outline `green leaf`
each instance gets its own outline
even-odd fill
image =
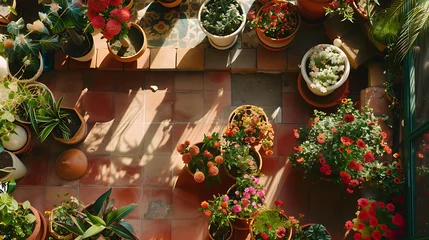
[[[30,202],[28,200],[26,201],[22,204],[22,207],[25,209],[29,209],[31,206]]]
[[[43,142],[49,135],[52,131],[59,123],[60,122],[52,122],[52,123],[45,127],[40,133],[41,142]]]
[[[42,51],[46,52],[59,49],[61,48],[61,44],[58,39],[58,36],[56,35],[49,36],[49,35],[47,36],[43,36],[39,41],[40,46],[42,50]]]
[[[27,223],[32,223],[36,221],[36,217],[32,214],[27,214],[25,218],[27,221]]]
[[[88,228],[82,236],[82,239],[84,239],[95,235],[99,233],[105,229],[105,227],[101,225],[93,225],[89,228]]]
[[[92,224],[97,225],[101,225],[106,226],[106,222],[101,218],[97,216],[95,216],[91,214],[87,211],[85,209],[85,213],[88,218],[91,222]]]
[[[17,12],[16,9],[11,6],[8,6],[8,9],[16,16],[17,16]]]
[[[65,29],[65,24],[63,20],[58,16],[51,14],[47,17],[52,21],[52,25],[51,30],[55,33],[60,33],[64,31]]]
[[[110,197],[112,189],[111,188],[102,195],[94,202],[93,207],[95,215],[99,215],[100,212],[104,205],[104,208],[107,205],[109,197]]]
[[[119,236],[125,239],[132,240],[137,240],[138,238],[131,232],[125,227],[122,225],[118,223],[114,223],[111,227],[111,230]]]
[[[131,205],[124,206],[108,214],[106,220],[108,225],[109,225],[115,222],[118,222],[124,218],[129,214],[136,208],[136,204],[129,204]]]
[[[23,19],[21,18],[16,21],[12,21],[7,25],[7,29],[9,33],[13,35],[17,35],[19,34],[19,30],[23,28],[25,24]]]
[[[75,217],[70,215],[69,216],[73,222],[76,226],[77,230],[77,232],[74,232],[75,234],[80,235],[84,233],[87,229],[85,225]]]
[[[16,189],[16,184],[15,180],[11,179],[13,180],[9,181],[8,190],[7,192],[10,194]]]

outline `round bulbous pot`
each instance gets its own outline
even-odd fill
[[[325,17],[325,7],[329,7],[329,3],[333,1],[329,0],[297,0],[297,5],[300,13],[304,19],[312,21],[318,21],[316,22],[323,20]]]
[[[7,68],[9,77],[14,80],[20,82],[26,83],[30,83],[34,82],[40,77],[43,72],[43,59],[41,54],[39,51],[38,57],[40,64],[38,69],[36,73],[31,77],[27,79],[19,78],[17,78],[14,76],[15,74],[11,72],[11,65],[7,59]]]
[[[147,48],[147,39],[145,34],[142,28],[137,24],[131,22],[131,28],[129,29],[128,36],[130,40],[130,46],[131,44],[136,52],[128,56],[125,56],[126,52],[129,48],[123,48],[119,40],[112,44],[110,41],[107,43],[108,49],[110,53],[117,61],[124,62],[131,62],[135,61],[143,55]],[[119,51],[122,53],[118,56]]]
[[[310,91],[316,95],[321,96],[325,96],[331,93],[341,86],[347,79],[349,75],[350,71],[350,64],[348,59],[345,53],[339,48],[333,45],[329,44],[320,44],[317,46],[329,47],[327,46],[332,47],[338,51],[345,60],[345,67],[344,72],[340,80],[338,80],[336,84],[332,85],[333,86],[326,87],[327,91],[328,92],[321,92],[319,89],[315,88],[311,88],[312,81],[311,80],[308,73],[307,72],[307,68],[308,60],[313,52],[313,48],[307,51],[303,58],[302,57],[301,66],[301,73],[304,80],[305,80]]]
[[[199,25],[201,29],[207,36],[211,45],[217,49],[221,50],[225,50],[230,48],[234,45],[238,38],[238,36],[243,30],[245,26],[246,22],[246,17],[245,10],[242,4],[239,2],[240,9],[243,19],[243,21],[239,27],[234,32],[230,34],[225,36],[221,36],[217,35],[211,33],[206,30],[202,23],[202,11],[205,5],[210,1],[216,1],[214,0],[206,0],[202,5],[200,8],[198,15]]]
[[[228,237],[221,240],[229,240],[230,240],[232,236],[233,232],[233,230],[232,225],[230,221],[228,221],[229,223],[230,229],[230,233]],[[210,239],[213,240],[219,240],[221,239],[218,239],[214,238],[211,234],[211,224],[209,224],[208,227],[208,234]]]
[[[27,168],[26,167],[20,160],[16,155],[6,150],[4,150],[4,151],[0,153],[0,169],[2,169],[6,167],[11,167],[15,169],[10,172],[4,172],[0,171],[0,182],[8,182],[11,180],[16,180],[23,177],[27,172]]]
[[[252,240],[255,240],[257,236],[255,232],[254,234],[253,227],[255,220],[256,217],[252,219],[249,226],[249,229],[251,237]],[[287,230],[286,235],[284,239],[291,240],[292,238],[292,227],[288,227]],[[279,212],[275,210],[268,210],[270,209],[259,212],[259,214],[260,214],[264,212],[271,211],[277,212],[280,216],[286,219],[288,219],[288,217],[282,213]]]
[[[66,180],[75,180],[80,178],[85,173],[88,166],[87,156],[81,151],[77,149],[70,149],[65,151],[59,155],[55,162],[55,169],[58,175],[62,178]]]
[[[9,136],[9,141],[3,141],[3,145],[5,149],[11,152],[16,155],[23,155],[27,154],[31,151],[32,147],[31,136],[31,131],[29,127],[28,126],[18,122],[15,122],[16,126],[15,131],[17,133],[10,133]]]
[[[252,155],[255,160],[255,165],[256,163],[258,167],[258,171],[255,173],[249,175],[256,174],[260,173],[262,168],[263,162],[263,160],[260,153],[256,149],[252,148],[249,149],[249,154]],[[227,175],[233,179],[237,179],[235,178],[240,177],[242,176],[238,176],[231,171],[230,171],[226,165],[227,164],[223,164],[224,166],[225,172],[226,170]]]
[[[158,0],[158,2],[162,5],[167,8],[173,8],[181,4],[182,0]]]

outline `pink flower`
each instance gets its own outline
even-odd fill
[[[233,208],[233,212],[238,213],[242,211],[242,209],[240,205],[235,205]]]
[[[280,238],[280,239],[285,237],[286,233],[286,229],[283,227],[279,227],[276,232],[277,237]]]
[[[105,22],[103,17],[99,15],[94,15],[96,16],[91,17],[91,25],[96,29],[101,29],[105,26]]]
[[[281,207],[283,206],[283,202],[280,200],[275,200],[274,203],[276,206]]]
[[[351,230],[353,227],[353,223],[351,221],[347,221],[345,224],[345,229],[347,230]]]
[[[239,195],[239,191],[235,191],[235,195]]]
[[[258,190],[257,193],[258,197],[260,197],[260,198],[264,196],[265,195],[264,191],[260,190]]]
[[[106,9],[110,4],[110,0],[88,0],[87,5],[88,5],[88,9],[92,11],[99,12],[100,12]]]
[[[243,196],[245,199],[250,199],[250,194],[246,192],[245,193],[244,191]]]
[[[110,12],[110,16],[117,19],[121,22],[125,22],[130,20],[131,15],[129,10],[125,8],[121,8],[119,9],[115,9]]]
[[[229,199],[228,195],[224,195],[224,197],[222,199],[223,202],[227,202]]]

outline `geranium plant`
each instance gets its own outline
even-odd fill
[[[238,107],[233,113],[229,123],[226,129],[225,129],[223,137],[228,141],[233,142],[240,142],[244,144],[249,144],[253,146],[260,144],[266,155],[272,155],[273,153],[271,149],[273,145],[274,133],[272,126],[269,122],[267,117],[262,108],[256,106],[244,105],[245,106]]]
[[[203,201],[201,204],[201,208],[197,209],[210,218],[209,222],[210,226],[210,235],[215,239],[228,239],[231,233],[231,225],[230,221],[236,217],[229,211],[228,212],[228,207],[232,202],[227,195],[222,195],[224,196],[218,195],[220,196],[213,196],[213,200],[208,201]]]
[[[288,239],[290,233],[291,234],[292,228],[299,228],[299,221],[293,217],[288,217],[284,215],[284,210],[280,208],[283,206],[283,202],[280,200],[276,200],[274,203],[276,207],[273,209],[265,210],[260,212],[255,216],[251,225],[252,235],[256,240],[279,239]]]
[[[299,24],[298,9],[295,5],[288,2],[280,1],[268,6],[264,6],[260,11],[260,15],[256,17],[253,9],[248,12],[249,17],[250,21],[250,25],[251,29],[255,28],[266,36],[271,38],[278,39],[287,37],[291,35],[297,29]]]
[[[213,0],[208,2],[203,8],[201,14],[201,19],[203,27],[210,33],[216,35],[221,36],[225,36],[230,34],[236,31],[240,26],[244,20],[242,14],[239,1],[234,0]]]
[[[403,216],[395,210],[396,206],[391,203],[386,203],[381,201],[371,200],[364,198],[358,199],[358,210],[354,219],[345,223],[345,228],[348,234],[350,230],[355,230],[354,239],[371,239],[378,240],[384,237],[387,239],[396,239],[397,236],[401,236],[404,232],[405,222]]]
[[[128,47],[129,43],[128,31],[131,26],[131,21],[130,23],[131,16],[130,11],[122,6],[122,0],[88,0],[88,10],[87,14],[89,18],[94,29],[101,29],[104,38],[108,41],[115,41],[119,40],[124,47]]]
[[[369,172],[368,179],[371,186],[385,192],[398,195],[398,194],[402,195],[405,189],[405,183],[404,174],[402,170],[402,165],[400,161],[395,161],[391,162],[380,163],[374,162],[369,165],[372,168]],[[394,156],[399,159],[399,154],[395,153]]]
[[[204,138],[202,143],[191,145],[189,141],[182,143],[177,144],[176,149],[182,156],[183,161],[194,175],[194,180],[198,183],[204,182],[207,179],[210,184],[215,179],[220,183],[219,171],[219,167],[224,163],[224,159],[220,154],[220,147],[221,145],[219,135],[217,132],[213,132],[211,136],[204,135]]]
[[[329,46],[317,45],[312,48],[312,52],[308,60],[308,66],[307,71],[310,79],[312,83],[310,87],[319,89],[322,93],[327,92],[327,87],[334,85],[340,80],[344,73],[345,69],[346,57],[341,54],[337,48],[333,46]]]
[[[352,193],[355,188],[361,187],[361,183],[364,182],[370,168],[367,163],[374,162],[376,158],[382,156],[385,151],[391,154],[391,150],[384,142],[386,135],[381,129],[371,109],[364,106],[360,112],[350,99],[343,98],[336,112],[329,114],[316,110],[314,111],[315,117],[310,119],[306,127],[293,130],[295,138],[298,140],[298,146],[294,148],[296,153],[290,156],[290,159],[295,166],[302,166],[307,173],[312,172],[319,172],[319,175],[332,177],[342,181],[348,192]]]
[[[239,218],[251,218],[253,214],[263,207],[265,204],[265,200],[266,190],[263,185],[259,183],[259,178],[254,176],[250,176],[246,174],[241,178],[237,178],[235,187],[227,194],[232,201],[230,205],[230,210]]]
[[[257,161],[253,155],[252,157],[251,147],[248,145],[243,145],[233,142],[229,142],[228,144],[223,146],[222,148],[224,152],[224,157],[225,165],[230,173],[235,176],[242,176],[245,174],[254,174],[258,172],[258,165]]]

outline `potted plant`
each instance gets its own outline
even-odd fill
[[[379,191],[384,192],[390,194],[403,195],[405,188],[405,183],[404,174],[402,171],[402,163],[395,161],[389,162],[379,163],[374,162],[369,166],[371,167],[367,178],[371,186]]]
[[[165,7],[169,8],[173,8],[181,4],[182,0],[158,0],[159,3]]]
[[[24,20],[21,18],[16,21],[11,21],[7,26],[8,35],[6,40],[3,41],[3,46],[7,56],[9,76],[16,81],[27,82],[25,83],[36,81],[43,71],[43,60],[40,51],[50,51],[59,48],[58,36],[54,36],[50,35],[48,30],[40,20],[38,20],[30,24],[25,25]]]
[[[72,58],[78,61],[89,61],[95,55],[95,45],[91,33],[93,29],[86,14],[87,8],[85,5],[81,4],[74,0],[66,0],[64,1],[54,0],[49,4],[44,4],[44,8],[45,12],[39,12],[39,16],[42,21],[49,26],[51,31],[55,34],[59,36],[62,50]]]
[[[13,98],[14,100],[9,106],[10,111],[14,113],[16,121],[25,124],[31,124],[30,116],[28,109],[28,105],[31,104],[33,109],[37,110],[43,107],[47,104],[49,98],[54,98],[53,94],[46,85],[39,82],[35,82],[28,84],[22,84],[18,83],[16,87],[14,86],[11,92],[13,92]],[[12,82],[10,86],[14,85]]]
[[[244,105],[235,109],[230,115],[228,119],[228,125],[225,130],[223,137],[228,141],[233,142],[237,142],[238,138],[241,143],[245,144],[249,144],[254,147],[258,152],[261,147],[266,155],[272,155],[273,153],[271,149],[273,145],[274,136],[274,132],[271,124],[269,123],[268,118],[262,108],[256,106],[250,105]]]
[[[31,137],[31,132],[29,128],[25,125],[17,122],[10,122],[11,119],[4,119],[4,117],[13,117],[13,115],[9,113],[3,113],[3,115],[0,115],[0,138],[1,136],[0,147],[0,153],[4,149],[8,150],[17,155],[26,154],[30,152],[32,148]],[[0,109],[0,114],[3,112]]]
[[[301,21],[297,6],[285,0],[275,0],[267,3],[258,10],[256,17],[251,16],[251,28],[255,28],[257,35],[263,46],[270,50],[283,50],[291,44],[299,28]],[[254,15],[254,10],[250,10],[248,14]]]
[[[331,4],[332,0],[297,0],[297,5],[300,13],[305,20],[311,23],[318,23],[323,21],[325,17],[325,8],[329,7],[332,3]]]
[[[207,216],[210,217],[208,229],[210,239],[215,240],[229,240],[232,236],[233,231],[232,227],[231,220],[236,217],[229,211],[228,212],[228,207],[232,202],[227,195],[219,196],[213,196],[213,200],[208,201],[203,201],[201,204],[201,208],[197,209],[202,212]]]
[[[42,142],[52,133],[55,140],[68,144],[75,144],[81,142],[85,138],[86,132],[86,122],[76,109],[61,107],[63,98],[60,98],[58,102],[54,102],[53,98],[49,96],[47,104],[45,104],[43,108],[39,108],[36,112],[32,104],[28,104],[28,110],[30,117],[32,126],[36,133],[40,138]]]
[[[3,0],[1,1],[0,2],[0,23],[8,24],[12,19],[13,20],[17,14],[16,10],[16,0]]]
[[[242,177],[236,178],[236,184],[233,185],[228,189],[227,194],[232,201],[229,206],[229,210],[237,217],[232,221],[232,227],[241,230],[248,230],[250,222],[256,212],[260,210],[265,204],[265,200],[266,190],[263,185],[259,183],[259,178],[254,176],[245,175]]]
[[[44,218],[40,215],[39,211],[32,207],[29,201],[25,201],[24,203],[20,204],[11,196],[6,193],[0,193],[0,238],[5,239],[30,239],[41,240],[45,239],[46,235],[46,226]]]
[[[347,79],[350,72],[350,65],[347,57],[341,49],[333,45],[327,44],[320,44],[307,51],[301,62],[301,73],[308,86],[310,91],[316,95],[321,96],[325,96],[331,93],[342,85]]]
[[[27,173],[27,170],[25,166],[19,159],[16,155],[8,151],[4,150],[0,153],[0,182],[7,182],[21,178]]]
[[[293,237],[294,240],[330,240],[332,239],[330,234],[327,230],[324,225],[320,224],[306,224],[299,227]]]
[[[117,60],[123,62],[129,62],[136,61],[141,56],[142,56],[147,47],[147,40],[143,29],[138,25],[130,21],[131,15],[129,9],[124,8],[117,4],[118,1],[109,1],[111,2],[100,0],[88,0],[88,16],[94,29],[101,29],[103,36],[107,41],[107,45],[110,53]]]
[[[67,215],[72,219],[71,223],[66,221],[62,222],[53,220],[53,223],[68,230],[70,232],[76,235],[78,239],[121,239],[138,240],[138,238],[134,235],[132,226],[122,219],[128,215],[136,208],[136,204],[131,204],[115,209],[114,206],[114,200],[110,198],[112,189],[110,189],[100,196],[94,203],[89,205],[81,211],[77,211],[78,218],[72,215]]]
[[[283,204],[281,200],[276,200],[274,203],[276,207],[275,209],[269,209],[263,210],[257,213],[252,220],[250,224],[250,232],[252,240],[280,239],[286,239],[290,240],[292,237],[293,228],[297,228],[299,225],[299,221],[293,217],[287,217],[284,212],[281,208]]]
[[[391,203],[389,203],[363,198],[358,199],[358,210],[354,219],[345,223],[346,235],[353,230],[354,232],[354,239],[367,239],[365,238],[380,239],[384,236],[387,239],[397,239],[397,237],[403,235],[404,233],[405,222],[403,216],[395,210],[396,206]]]
[[[216,179],[220,184],[219,168],[224,162],[223,158],[220,154],[220,149],[221,143],[217,132],[213,132],[211,136],[204,135],[203,141],[193,145],[191,145],[189,141],[185,141],[184,143],[180,143],[176,146],[176,150],[182,155],[182,160],[187,166],[189,173],[194,176],[194,180],[198,183],[202,183],[207,179],[209,185]]]
[[[245,25],[246,17],[244,8],[240,2],[236,0],[206,0],[202,5],[199,11],[198,16],[200,28],[208,37],[210,44],[214,47],[220,50],[225,50],[233,46],[237,40]]]
[[[387,138],[386,133],[382,132],[372,111],[372,109],[365,107],[360,111],[356,108],[351,99],[343,98],[336,112],[329,114],[316,110],[314,112],[314,118],[310,119],[306,127],[302,127],[299,129],[294,129],[294,135],[298,142],[298,146],[294,148],[296,152],[289,158],[294,166],[302,166],[306,173],[315,173],[331,180],[335,180],[343,183],[346,188],[347,192],[352,193],[354,189],[362,187],[362,183],[366,181],[371,162],[375,162],[378,157],[382,156],[384,152],[391,154],[391,150],[384,141]]]
[[[235,142],[229,142],[224,146],[222,148],[224,153],[223,154],[224,162],[225,162],[224,166],[228,175],[232,178],[241,177],[245,174],[251,175],[259,173],[262,168],[262,158],[260,154],[248,145],[242,145]]]

